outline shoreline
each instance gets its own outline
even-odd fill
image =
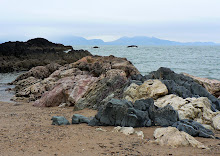
[[[113,132],[112,131],[114,127],[110,126],[104,126],[92,127],[85,124],[80,124],[65,126],[57,126],[51,125],[52,121],[51,120],[52,116],[65,116],[70,121],[73,114],[79,114],[87,116],[87,117],[95,115],[97,111],[88,109],[77,111],[73,111],[73,107],[62,108],[54,107],[34,107],[29,103],[12,103],[0,102],[0,106],[1,112],[0,111],[1,132],[0,155],[75,155],[124,155],[128,154],[141,155],[216,155],[220,153],[220,141],[213,139],[196,137],[196,139],[210,148],[210,150],[201,149],[190,147],[184,147],[174,148],[166,146],[161,146],[151,143],[153,139],[153,132],[158,127],[149,127],[135,128],[135,130],[141,130],[144,134],[144,139],[142,140],[135,135],[131,135],[127,136],[121,133]],[[106,132],[98,131],[95,129],[99,127],[107,131]],[[215,131],[216,136],[220,137],[220,131]]]

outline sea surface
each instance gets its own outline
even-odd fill
[[[104,56],[113,55],[119,57],[124,57],[131,61],[143,75],[145,75],[152,71],[156,71],[159,67],[167,67],[171,69],[176,73],[180,73],[184,72],[195,76],[207,78],[220,80],[220,46],[138,46],[138,48],[127,48],[127,46],[100,46],[96,49],[91,46],[73,46],[74,49],[84,49],[90,51],[94,55],[99,55]]]
[[[220,46],[138,46],[138,48],[127,48],[127,46],[98,46],[101,47],[96,49],[91,46],[73,46],[74,49],[82,49],[90,51],[93,55],[97,55],[106,56],[113,55],[119,57],[125,57],[134,64],[141,73],[141,74],[145,75],[152,71],[156,71],[159,67],[166,67],[170,68],[177,73],[181,73],[184,72],[195,76],[207,78],[220,80]],[[4,74],[0,73],[0,101],[6,101],[8,102],[14,93],[5,91],[6,89],[14,87],[6,84],[16,79],[15,78],[22,73],[10,73]]]
[[[13,91],[6,91],[12,89],[10,88],[14,88],[14,86],[12,85],[8,85],[8,83],[9,83],[16,79],[17,77],[18,76],[22,74],[24,72],[15,72],[11,73],[0,73],[0,101],[9,102],[11,101],[9,100],[13,97],[14,93]]]

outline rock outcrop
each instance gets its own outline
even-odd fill
[[[42,38],[36,38],[34,39],[29,40],[26,42],[8,42],[0,44],[0,73],[18,71],[26,71],[32,68],[33,67],[40,66],[44,66],[51,63],[57,63],[61,65],[74,62],[82,58],[82,57],[91,55],[88,51],[80,50],[75,50],[70,46],[65,46],[61,44],[56,44]]]
[[[186,119],[182,120],[181,120],[173,124],[172,127],[176,127],[178,130],[183,131],[191,135],[191,136],[198,137],[211,138],[215,138],[214,135],[214,134],[211,130],[207,129],[199,123],[195,121]]]
[[[161,67],[156,71],[151,72],[150,74],[145,76],[137,75],[132,77],[132,79],[138,81],[136,80],[143,82],[150,79],[158,79],[162,81],[166,86],[168,90],[168,94],[174,94],[185,99],[185,98],[192,97],[207,97],[212,103],[212,109],[213,111],[220,110],[220,100],[218,99],[214,96],[209,93],[204,87],[197,83],[191,78],[182,74],[177,74],[168,68]]]
[[[63,66],[55,65],[49,65],[42,67],[36,67],[18,77],[12,84],[17,85],[15,90],[16,92],[16,99],[20,100],[25,99],[28,101],[35,101],[34,106],[58,106],[62,103],[66,103],[71,106],[75,106],[74,109],[76,110],[83,109],[87,107],[96,109],[107,101],[112,97],[121,98],[123,97],[123,92],[124,88],[128,85],[128,79],[131,75],[135,74],[139,74],[139,72],[130,62],[123,58],[119,58],[112,56],[107,57],[93,56],[88,56],[74,63]],[[43,73],[42,75],[39,73]]]
[[[96,116],[90,121],[89,125],[94,126],[113,126],[134,127],[147,127],[155,125],[160,126],[170,126],[174,124],[178,119],[178,115],[176,111],[172,109],[172,107],[171,106],[167,106],[163,108],[159,108],[153,105],[152,100],[141,100],[141,102],[140,103],[136,101],[136,104],[133,105],[133,103],[129,101],[125,100],[112,99],[106,103],[98,112]]]
[[[202,124],[213,126],[213,128],[218,129],[216,124],[213,124],[213,118],[218,115],[220,114],[220,112],[213,112],[211,109],[211,105],[210,101],[207,97],[193,98],[188,98],[184,99],[173,94],[171,94],[163,97],[159,98],[156,100],[155,101],[155,105],[162,108],[168,105],[172,106],[174,109],[174,110],[178,111],[179,116],[180,120],[185,119],[189,119],[194,120]],[[219,122],[220,124],[220,119]]]
[[[209,93],[210,93],[215,96],[215,97],[220,98],[220,81],[213,79],[202,78],[198,77],[185,73],[182,73],[186,76],[193,78],[193,80],[201,85],[209,91]]]
[[[163,146],[179,147],[186,146],[190,146],[205,149],[207,149],[207,147],[202,144],[202,143],[198,141],[193,137],[186,133],[182,131],[181,133],[177,128],[173,127],[168,127],[166,128],[157,128],[154,132],[154,138],[156,139],[155,142],[160,145]]]
[[[149,80],[147,81],[146,81],[142,84],[140,86],[134,83],[133,83],[125,90],[124,94],[124,98],[127,100],[134,102],[137,100],[150,98],[157,99],[157,98],[165,95],[169,93],[168,92],[167,88],[161,81],[157,80]]]

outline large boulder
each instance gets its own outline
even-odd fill
[[[124,98],[127,100],[134,102],[137,100],[142,99],[152,98],[157,99],[157,98],[165,95],[169,93],[168,92],[167,88],[161,81],[157,80],[149,80],[147,81],[146,81],[142,84],[140,86],[134,83],[131,84],[124,92]]]
[[[160,108],[156,106],[155,107],[154,105],[150,107],[149,112],[150,119],[152,119],[152,122],[157,126],[161,126],[165,127],[173,125],[173,124],[179,120],[178,114],[176,110],[174,110],[172,106],[168,106],[168,105],[164,107]]]
[[[104,104],[104,106],[99,110],[97,114],[89,124],[93,126],[115,126],[136,127],[146,127],[154,125],[161,126],[168,126],[172,125],[178,120],[178,116],[177,111],[173,110],[171,106],[167,106],[163,108],[159,108],[155,106],[151,99],[136,101],[135,104],[127,100],[111,99],[111,100]]]
[[[101,74],[105,74],[108,71],[112,69],[118,69],[123,71],[126,73],[126,77],[130,77],[132,75],[140,74],[136,67],[134,67],[132,63],[125,58],[123,58],[115,57],[111,55],[109,56],[91,56],[85,57],[78,61],[70,65],[73,66],[71,67],[77,68],[83,71],[88,71],[92,74],[97,77],[101,75]]]
[[[57,70],[62,66],[56,63],[52,63],[50,64],[49,64],[45,66],[40,66],[34,67],[30,70],[28,72],[24,73],[16,78],[12,83],[12,84],[16,84],[18,81],[26,79],[30,77],[33,77],[37,79],[43,79],[48,77],[55,71]]]
[[[206,150],[207,146],[206,148],[202,143],[198,141],[193,137],[186,133],[182,131],[179,131],[177,128],[173,127],[169,127],[165,128],[157,128],[154,132],[154,138],[156,139],[155,142],[160,145],[163,146],[180,147],[186,146],[190,146],[204,149],[205,148]]]
[[[97,80],[98,79],[89,75],[78,75],[76,76],[66,77],[62,78],[56,82],[56,85],[49,91],[45,92],[39,100],[35,101],[34,106],[44,106],[49,107],[54,106],[58,106],[62,103],[70,103],[70,105],[74,105],[86,92],[89,87],[87,87]]]
[[[205,128],[204,126],[197,122],[192,120],[186,119],[182,120],[181,120],[173,124],[172,127],[176,127],[178,130],[183,131],[191,135],[191,136],[198,137],[211,138],[215,138],[214,135],[214,133],[210,130]]]
[[[148,112],[146,111],[142,111],[134,108],[132,103],[126,100],[123,100],[113,99],[108,102],[107,103],[104,107],[100,109],[96,116],[90,121],[89,125],[94,126],[113,126],[132,127],[140,127],[151,126],[151,120],[149,119]]]
[[[193,78],[193,80],[201,85],[205,88],[207,89],[207,91],[213,95],[218,98],[219,96],[220,98],[220,82],[219,80],[211,79],[197,77],[186,73],[182,73],[186,76]]]
[[[180,120],[185,119],[189,119],[194,120],[202,124],[208,125],[211,126],[215,125],[214,128],[217,129],[216,124],[213,124],[213,118],[219,114],[220,114],[220,112],[213,112],[211,109],[211,105],[210,101],[207,97],[193,98],[188,98],[184,99],[173,94],[171,94],[157,99],[154,104],[157,106],[162,108],[168,105],[172,106],[178,112]]]
[[[110,70],[106,75],[105,77],[101,77],[92,85],[91,85],[83,97],[77,101],[74,107],[74,110],[80,110],[88,107],[89,108],[97,109],[107,101],[112,98],[115,97],[122,97],[123,93],[123,90],[128,82],[127,77],[123,76],[125,75],[120,73],[124,73],[120,70],[118,71],[119,73],[113,76],[114,75],[109,74],[109,77],[108,74],[113,70]],[[113,72],[115,73],[114,69]]]
[[[197,83],[190,77],[186,76],[182,74],[177,74],[168,68],[161,67],[156,71],[151,72],[150,74],[143,77],[133,77],[133,79],[137,78],[142,80],[155,79],[159,79],[165,84],[168,89],[169,94],[174,94],[179,96],[183,98],[194,97],[207,97],[212,103],[212,109],[213,111],[220,110],[220,100],[219,100],[214,96],[209,93],[203,86]]]

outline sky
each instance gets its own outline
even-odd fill
[[[51,40],[62,37],[80,36],[89,39],[95,38],[102,39],[105,41],[111,41],[124,36],[143,36],[154,37],[176,41],[187,42],[198,41],[205,42],[209,41],[213,42],[220,43],[220,0],[108,0],[52,0],[0,0],[0,41],[11,40],[27,40],[36,37],[43,37]]]

